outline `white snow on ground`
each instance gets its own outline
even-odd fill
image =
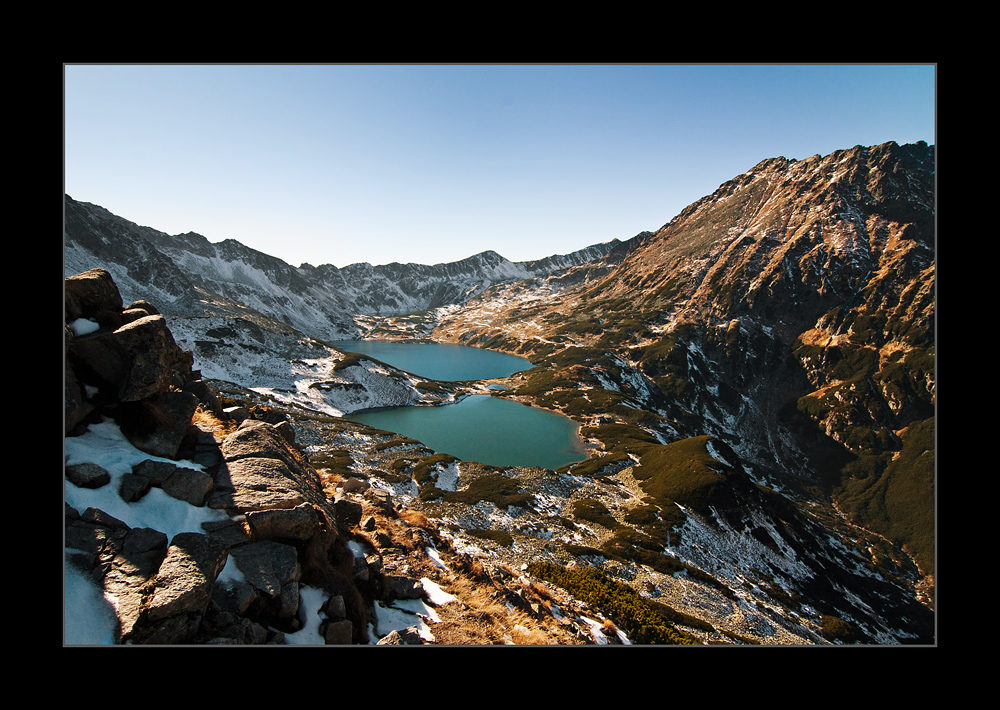
[[[458,462],[451,462],[448,466],[438,469],[437,476],[436,487],[444,491],[451,491],[453,492],[457,490],[457,484],[460,474]]]
[[[578,617],[589,625],[592,638],[597,645],[608,645],[609,641],[604,633],[602,623],[584,616]]]
[[[164,532],[171,540],[177,533],[189,531],[202,532],[201,522],[223,520],[227,518],[223,512],[205,507],[196,507],[168,495],[158,488],[153,488],[139,501],[130,504],[120,498],[118,491],[122,475],[131,472],[132,467],[148,459],[168,462],[183,468],[202,469],[201,465],[188,461],[174,461],[170,459],[152,456],[133,447],[113,421],[107,420],[98,424],[92,424],[87,432],[80,436],[65,438],[66,466],[82,463],[92,463],[102,466],[110,475],[112,482],[98,489],[79,488],[67,480],[65,484],[65,502],[81,512],[90,507],[98,508],[132,527],[148,527]]]
[[[203,507],[197,507],[171,497],[158,488],[151,489],[139,502],[127,503],[118,496],[119,481],[124,473],[130,473],[133,466],[147,459],[167,461],[182,467],[201,469],[200,465],[187,461],[174,461],[151,456],[133,447],[112,420],[93,425],[81,436],[64,438],[66,466],[82,463],[92,463],[102,466],[110,475],[112,482],[98,489],[79,488],[67,480],[65,484],[65,502],[81,512],[93,506],[133,527],[148,527],[164,532],[170,540],[179,532],[202,532],[201,522],[227,519],[223,512]],[[113,634],[116,620],[111,607],[112,601],[104,598],[102,590],[87,576],[67,561],[64,567],[64,643],[68,645],[113,643]]]
[[[428,557],[437,568],[442,570],[446,570],[448,569],[445,563],[441,559],[437,550],[432,547],[426,547],[425,551]]]
[[[415,627],[421,638],[428,642],[435,640],[430,628],[425,621],[424,616],[433,621],[438,620],[431,607],[419,600],[395,601],[391,607],[376,601],[377,626],[370,629],[369,639],[373,644],[393,630],[401,631],[406,628]]]
[[[65,481],[65,502],[81,512],[91,507],[97,508],[133,527],[148,527],[164,532],[170,540],[179,532],[203,532],[201,522],[227,519],[223,512],[203,507],[197,507],[171,497],[154,487],[139,502],[127,503],[117,493],[122,475],[131,472],[132,466],[148,459],[167,461],[182,467],[201,469],[200,465],[187,461],[176,461],[151,456],[133,447],[112,420],[93,425],[81,436],[65,438],[66,466],[93,462],[109,471],[112,482],[98,489],[83,489]],[[68,560],[73,551],[67,548],[64,569],[64,645],[92,645],[113,644],[116,622],[112,599],[105,598],[102,589]],[[378,606],[377,629],[370,629],[373,644],[390,631],[415,626],[426,640],[434,639],[424,619],[435,621],[437,617],[432,607],[419,599]],[[294,645],[321,645],[325,642],[319,632],[321,618],[319,611],[328,596],[324,591],[303,585],[300,589],[300,618],[304,621],[303,629],[285,636],[286,643]],[[424,589],[430,603],[439,606],[456,600],[429,579],[422,579]],[[243,579],[231,556],[217,581],[222,582]],[[364,556],[364,548],[352,543],[354,554]]]
[[[79,318],[68,324],[75,336],[82,336],[97,331],[100,327],[98,323],[91,319],[83,318]]]
[[[285,643],[291,645],[324,645],[324,640],[319,631],[319,627],[322,620],[320,609],[326,601],[328,595],[322,590],[301,584],[300,589],[300,618],[304,619],[303,627],[298,632],[285,634]]]
[[[438,402],[447,400],[450,396],[416,389],[416,385],[421,379],[363,358],[356,365],[336,370],[336,365],[345,355],[340,351],[296,334],[252,329],[240,333],[239,337],[215,341],[206,340],[206,333],[224,334],[237,326],[221,318],[171,318],[168,324],[178,346],[193,353],[203,377],[239,384],[290,406],[300,406],[332,416],[341,416],[363,409],[406,405],[421,402]]]
[[[457,598],[449,593],[445,592],[438,584],[425,577],[420,580],[428,599],[434,606],[440,606],[457,600]]]
[[[64,565],[64,643],[72,645],[97,645],[114,643],[114,632],[117,621],[111,600],[105,598],[102,591],[89,576],[71,564],[67,559]]]
[[[687,515],[682,531],[680,544],[672,548],[672,555],[692,563],[711,574],[727,579],[741,570],[775,568],[795,579],[808,579],[811,573],[809,568],[785,542],[783,538],[775,529],[773,522],[767,519],[757,511],[748,511],[745,532],[735,532],[720,514],[713,514],[714,524],[708,522],[691,510],[682,508]],[[770,532],[780,551],[773,550],[754,538],[747,531],[759,526]]]

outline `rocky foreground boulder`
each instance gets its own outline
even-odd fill
[[[65,544],[68,560],[91,576],[116,603],[116,642],[143,644],[212,643],[282,643],[285,634],[299,630],[300,591],[303,584],[323,591],[326,596],[320,633],[330,644],[368,643],[368,619],[375,600],[388,598],[399,584],[383,575],[377,556],[357,555],[348,544],[349,535],[362,519],[362,503],[348,495],[328,496],[318,474],[295,445],[293,430],[283,418],[226,410],[192,367],[191,355],[177,347],[162,316],[147,302],[125,305],[108,271],[97,269],[66,279],[66,437],[81,435],[93,423],[113,419],[134,447],[151,456],[118,479],[118,497],[136,503],[155,488],[189,505],[223,511],[226,517],[171,538],[154,528],[133,528],[102,510],[66,508]],[[111,485],[111,476],[94,462],[66,466],[67,485],[95,488]],[[219,583],[219,575],[232,557],[242,578]],[[208,413],[225,434],[194,420],[196,411]],[[181,460],[197,462],[201,470],[171,463]]]

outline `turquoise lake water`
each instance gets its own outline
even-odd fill
[[[579,425],[563,415],[489,395],[471,395],[457,403],[439,406],[412,406],[371,410],[347,415],[349,419],[416,439],[437,452],[489,465],[555,468],[587,458],[579,433]],[[460,345],[399,343],[378,341],[341,341],[330,344],[342,350],[363,354],[421,376],[444,381],[480,380],[506,376],[533,367],[527,359],[492,351]]]
[[[579,426],[572,420],[560,414],[524,405],[518,402],[488,395],[471,395],[455,404],[436,406],[411,406],[374,410],[347,415],[348,419],[417,439],[436,452],[450,454],[459,458],[496,466],[516,466],[555,468],[587,458],[579,433]]]
[[[338,341],[330,343],[334,347],[345,351],[368,355],[376,359],[415,374],[436,380],[449,381],[479,380],[506,376],[531,368],[532,364],[527,359],[508,354],[461,345],[432,343],[405,343],[382,341],[356,341]]]

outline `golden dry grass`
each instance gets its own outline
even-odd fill
[[[403,521],[411,526],[433,531],[437,526],[424,515],[417,511],[407,509],[402,511],[398,515],[398,519]]]
[[[456,575],[443,586],[461,601],[459,605],[448,604],[437,610],[443,621],[431,627],[437,644],[452,645],[568,645],[581,643],[578,639],[550,625],[544,625],[536,619],[521,611],[509,608],[502,598],[494,595],[495,588],[472,580],[462,575]]]
[[[231,420],[225,421],[218,418],[214,413],[199,406],[192,417],[192,424],[211,431],[216,440],[221,442],[238,428],[239,422]]]

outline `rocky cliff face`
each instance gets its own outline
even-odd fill
[[[530,355],[541,367],[518,392],[593,425],[586,430],[601,443],[608,465],[632,459],[649,492],[674,491],[660,501],[713,511],[730,526],[739,508],[761,509],[739,493],[727,502],[721,491],[736,492],[731,475],[721,488],[712,476],[686,491],[658,478],[649,466],[664,470],[664,457],[651,442],[672,443],[709,435],[728,446],[739,466],[756,485],[791,492],[801,500],[829,500],[855,524],[892,540],[920,564],[919,586],[932,585],[934,565],[934,334],[935,276],[933,148],[924,144],[902,146],[893,143],[845,150],[800,161],[768,159],[691,206],[637,246],[605,279],[557,294],[500,286],[435,321],[432,337]]]
[[[66,423],[69,451],[93,428],[115,426],[133,448],[147,456],[126,471],[108,471],[95,461],[76,461],[67,467],[66,558],[101,587],[116,609],[115,640],[134,643],[185,643],[214,637],[263,643],[295,620],[301,579],[327,589],[336,583],[344,601],[344,618],[333,618],[325,631],[343,642],[368,638],[359,593],[351,583],[355,560],[336,524],[346,513],[326,496],[318,476],[296,449],[288,423],[247,420],[219,444],[211,427],[200,428],[194,421],[233,421],[191,366],[192,358],[176,346],[163,318],[147,303],[124,307],[116,286],[107,271],[95,270],[67,279],[66,374]],[[94,491],[114,487],[108,500],[120,505],[150,501],[154,488],[184,506],[225,512],[204,522],[201,530],[182,530],[169,539],[162,529],[134,526],[97,507],[72,508],[76,489]],[[216,581],[231,555],[247,580],[216,588]]]

